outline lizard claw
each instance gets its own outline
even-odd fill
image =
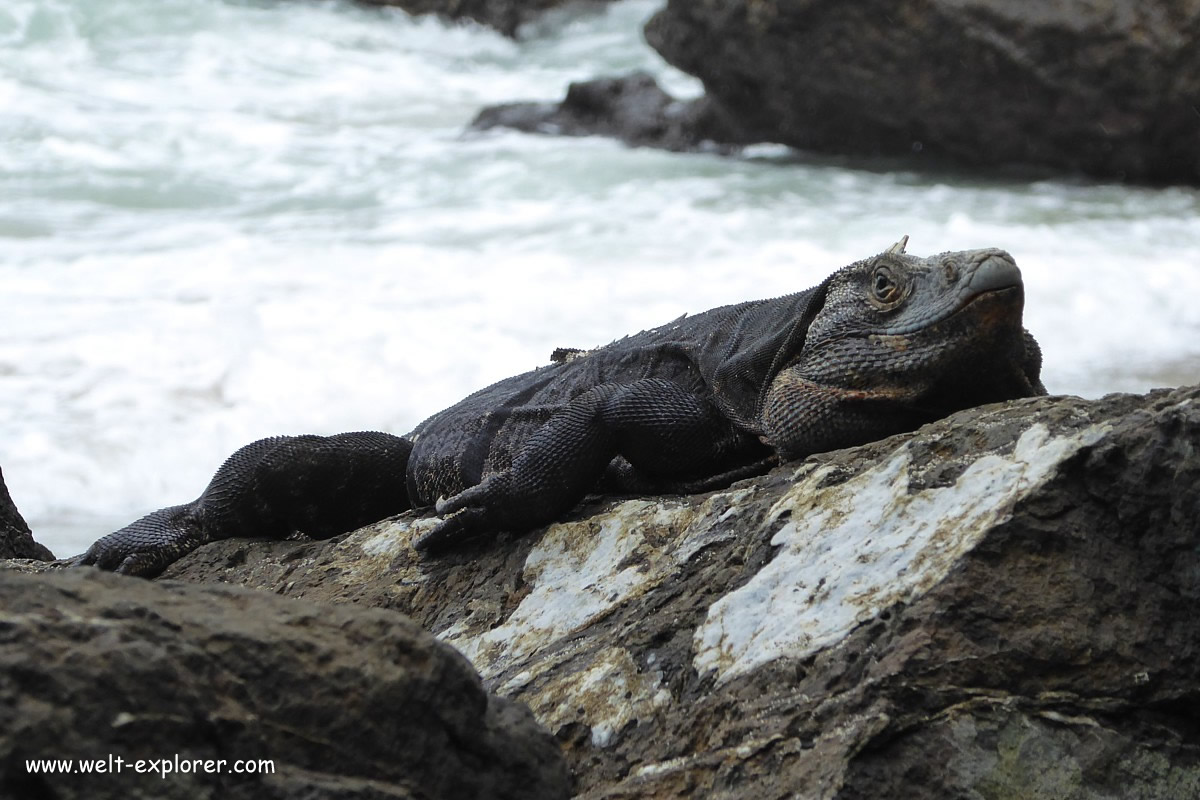
[[[464,509],[472,507],[482,507],[486,504],[487,498],[493,493],[492,479],[482,482],[448,498],[444,497],[439,498],[435,504],[435,512],[443,518],[451,516]]]
[[[436,555],[449,551],[462,542],[475,537],[480,531],[486,521],[486,513],[481,507],[461,509],[442,520],[436,527],[413,541],[413,548],[423,555]]]
[[[494,513],[488,502],[496,491],[496,480],[494,476],[449,498],[441,497],[435,504],[435,513],[444,518],[437,526],[413,542],[414,549],[421,553],[430,555],[448,550],[462,542],[475,537],[495,525]]]
[[[70,565],[74,567],[87,566],[94,566],[100,569],[110,571],[115,570],[124,559],[124,555],[118,552],[116,548],[108,548],[104,540],[109,537],[105,537],[91,545],[85,553],[76,556],[70,560]]]

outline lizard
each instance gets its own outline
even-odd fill
[[[158,510],[95,542],[75,563],[149,577],[205,542],[237,536],[284,538],[298,531],[318,539],[337,535],[407,510],[433,508],[442,519],[412,543],[417,552],[430,557],[502,531],[522,533],[553,522],[590,494],[691,493],[718,489],[792,459],[884,438],[976,405],[1043,394],[1040,347],[1023,325],[1024,290],[1020,270],[1007,252],[994,248],[942,253],[922,259],[906,252],[907,236],[885,251],[837,270],[815,287],[780,297],[722,306],[590,349],[558,348],[547,365],[494,383],[418,424],[406,438],[379,432],[274,437],[247,444],[224,461],[199,499]]]

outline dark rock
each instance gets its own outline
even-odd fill
[[[969,164],[1044,164],[1101,177],[1157,182],[1200,182],[1200,5],[1190,0],[1123,0],[1101,3],[1047,3],[1034,0],[920,0],[900,5],[889,2],[821,2],[817,0],[673,0],[648,22],[646,40],[672,64],[702,79],[710,96],[760,138],[807,150],[867,155],[946,154]]]
[[[634,73],[626,76],[602,78],[570,84],[565,99],[560,103],[518,102],[485,107],[468,127],[476,131],[503,128],[548,135],[581,136],[599,135],[616,138],[632,146],[650,146],[676,151],[699,149],[723,149],[747,143],[734,122],[723,114],[708,98],[680,102],[660,88],[652,76],[644,73]]]
[[[1037,398],[965,411],[908,435],[817,456],[707,495],[594,502],[541,532],[426,563],[416,558],[409,543],[435,521],[410,514],[325,542],[220,542],[200,549],[168,569],[166,575],[194,581],[231,581],[314,601],[332,600],[400,609],[468,655],[493,691],[526,702],[566,748],[582,798],[704,797],[905,798],[1200,798],[1200,386],[1091,400],[1067,397]]]
[[[0,559],[11,558],[26,558],[46,561],[53,560],[54,556],[48,549],[34,540],[28,526],[13,502],[4,481],[2,471],[0,471]]]
[[[359,0],[369,5],[398,7],[413,15],[434,14],[451,21],[470,20],[496,29],[508,36],[515,36],[521,26],[532,21],[547,10],[566,6],[587,7],[599,7],[612,0]]]
[[[570,784],[557,742],[538,727],[525,707],[486,693],[465,658],[397,613],[344,606],[325,607],[234,587],[203,587],[132,580],[86,568],[31,576],[0,568],[0,797],[67,800],[74,798],[372,798],[567,798]],[[126,760],[119,774],[57,774],[27,770],[27,759],[104,759],[111,757]],[[170,760],[173,773],[136,774],[136,760]],[[271,760],[271,767],[248,775],[233,772],[234,760]],[[200,768],[175,770],[175,756],[192,766],[201,759]]]

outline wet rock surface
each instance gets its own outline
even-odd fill
[[[21,558],[41,560],[51,560],[54,556],[48,549],[34,540],[29,527],[19,512],[13,501],[5,484],[2,471],[0,471],[0,559],[11,558]]]
[[[752,141],[745,138],[736,123],[707,98],[685,101],[677,100],[662,89],[649,74],[635,73],[626,76],[608,77],[570,84],[563,102],[557,103],[517,102],[487,107],[480,112],[468,127],[472,132],[503,128],[536,134],[570,136],[603,136],[615,138],[631,146],[646,146],[678,151],[701,149],[727,151]]]
[[[436,15],[451,21],[468,20],[494,28],[509,36],[516,36],[521,26],[534,20],[548,10],[565,7],[583,10],[601,7],[612,0],[358,0],[367,5],[397,7],[413,15]]]
[[[849,798],[1172,798],[1200,796],[1200,446],[1200,387],[1096,399],[1037,398],[966,411],[907,435],[817,456],[706,496],[616,499],[583,505],[566,520],[526,537],[428,562],[417,560],[409,543],[434,521],[409,514],[323,543],[227,541],[205,547],[169,568],[166,578],[242,583],[305,601],[353,603],[401,610],[470,657],[491,690],[526,703],[560,741],[575,774],[578,798],[667,796]]]
[[[39,800],[79,798],[446,798],[566,798],[570,780],[558,746],[521,705],[486,693],[469,662],[400,615],[379,610],[305,603],[231,586],[194,586],[129,579],[83,568],[35,575],[0,568],[0,797]],[[66,774],[29,771],[26,759],[101,759],[104,772]],[[120,769],[107,760],[110,756],[125,759]]]
[[[1200,183],[1200,5],[1190,0],[1124,0],[1102,3],[1043,3],[1032,0],[925,0],[898,5],[885,2],[836,3],[819,0],[671,0],[646,26],[646,40],[672,64],[702,80],[711,99],[757,138],[810,151],[923,158],[942,154],[972,165],[1033,164],[1110,178],[1169,183]]]

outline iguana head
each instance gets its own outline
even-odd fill
[[[995,248],[944,253],[924,258],[904,253],[907,237],[879,255],[859,261],[834,273],[824,285],[824,301],[808,326],[802,351],[784,369],[809,382],[842,389],[881,393],[896,401],[940,414],[983,403],[1046,393],[1039,380],[1041,357],[1036,344],[1022,326],[1024,294],[1020,271],[1009,253]]]

